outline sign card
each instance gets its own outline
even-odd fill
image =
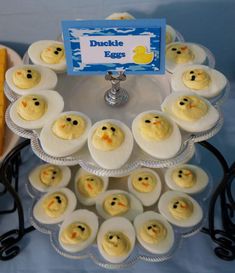
[[[69,21],[62,21],[63,36],[66,53],[66,58],[68,69],[68,74],[72,75],[91,74],[104,74],[108,71],[115,72],[123,71],[127,74],[163,74],[165,71],[165,19],[142,19],[140,20],[101,20],[85,21],[81,20]]]

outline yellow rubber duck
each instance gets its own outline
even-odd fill
[[[147,64],[152,62],[154,57],[154,53],[152,52],[148,53],[147,50],[148,49],[144,46],[138,46],[132,51],[135,53],[133,57],[133,59],[134,63],[139,64]]]

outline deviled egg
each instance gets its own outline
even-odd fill
[[[80,209],[73,212],[66,217],[60,228],[59,237],[59,243],[66,251],[71,252],[78,252],[83,250],[91,245],[95,240],[99,225],[98,221],[98,217],[92,212],[88,210],[84,209]]]
[[[166,97],[161,106],[162,110],[163,111],[170,115],[170,116],[180,127],[186,131],[191,132],[200,132],[208,130],[212,128],[216,124],[219,119],[219,113],[215,107],[211,103],[205,99],[197,95],[190,92],[175,92]]]
[[[108,169],[118,169],[126,163],[130,156],[132,152],[134,142],[132,134],[129,128],[125,124],[120,121],[112,119],[105,119],[107,120],[102,120],[94,124],[90,130],[88,136],[88,147],[91,155],[94,161],[103,168]]]
[[[48,193],[42,196],[33,207],[33,214],[36,220],[44,224],[54,224],[62,222],[68,214],[70,214],[75,208],[77,203],[75,194],[70,190],[66,188],[60,188],[48,192]]]
[[[97,200],[96,203],[96,209],[99,215],[105,219],[107,219],[116,216],[120,216],[130,219],[128,220],[133,220],[137,215],[143,212],[143,208],[141,202],[134,196],[132,194],[125,191],[119,190],[108,190],[100,195]]]
[[[137,238],[140,244],[147,250],[152,253],[157,254],[164,254],[170,251],[174,243],[174,232],[172,227],[166,220],[163,216],[155,212],[151,211],[147,211],[137,216],[134,220],[134,225],[136,233]]]
[[[160,197],[158,205],[159,210],[162,215],[171,223],[177,226],[182,227],[191,227],[196,225],[202,220],[203,214],[202,210],[200,206],[197,202],[197,201],[188,195],[184,193],[175,191],[167,191]]]
[[[47,121],[52,118],[59,114],[63,110],[64,106],[64,101],[62,97],[58,92],[51,90],[46,90],[44,91],[36,91],[31,94],[22,96],[17,100],[10,106],[10,117],[13,122],[18,126],[25,129],[37,129],[42,128]]]
[[[103,222],[99,230],[97,237],[97,241],[98,249],[103,258],[112,263],[120,263],[127,259],[133,250],[135,243],[135,230],[131,223],[126,219],[122,217],[114,217]]]
[[[60,187],[64,187],[67,186],[70,180],[71,176],[71,171],[69,167],[65,166],[58,166],[50,164],[42,164],[33,169],[29,174],[29,181],[32,186],[37,190],[41,192],[46,192]]]
[[[55,72],[48,68],[38,65],[18,65],[8,69],[5,75],[7,85],[11,90],[19,95],[24,95],[32,93],[36,91],[42,90],[42,92],[49,89],[54,89],[57,84],[57,76]]]
[[[132,125],[132,129],[133,135],[135,140],[142,150],[154,157],[161,159],[165,159],[173,157],[179,150],[181,146],[181,134],[179,129],[175,122],[170,119],[167,115],[159,111],[153,110],[140,113],[133,121]]]
[[[214,97],[218,95],[223,91],[227,84],[227,80],[225,76],[220,72],[207,66],[203,65],[186,65],[176,69],[171,78],[171,86],[174,91],[191,91],[196,93],[201,96],[206,98],[210,98]]]
[[[183,65],[188,64],[201,64],[205,63],[207,58],[207,54],[205,50],[200,46],[196,44],[192,43],[179,42],[175,42],[168,44],[166,47],[166,58],[165,62],[166,62],[166,70],[172,73],[176,70],[175,69]]]
[[[135,17],[133,17],[130,13],[126,12],[122,12],[118,13],[114,13],[110,15],[107,18],[106,16],[106,20],[126,20],[135,19]]]
[[[67,156],[72,154],[82,148],[85,143],[87,139],[88,132],[91,126],[91,122],[89,118],[84,114],[80,112],[71,111],[67,112],[64,112],[59,115],[48,121],[42,129],[40,135],[40,142],[43,149],[46,153],[52,156],[61,157]]]
[[[75,183],[74,188],[75,186],[75,192],[79,201],[84,205],[90,206],[95,204],[97,199],[98,198],[100,194],[106,190],[108,186],[109,179],[108,177],[104,177],[98,176],[88,172],[81,168],[80,167],[75,176]]]
[[[167,169],[165,173],[165,180],[169,188],[173,190],[180,191],[190,194],[197,193],[201,191],[208,185],[209,179],[209,178],[206,172],[201,168],[197,166],[189,164],[184,164],[182,165],[178,165],[174,167]]]
[[[160,195],[162,187],[160,178],[156,171],[146,168],[140,168],[132,172],[128,178],[128,188],[130,192],[134,195],[142,202],[143,206],[150,206],[157,202],[158,199]]]
[[[28,54],[33,64],[41,65],[50,68],[56,72],[65,72],[66,68],[66,64],[65,53],[64,45],[62,42],[51,40],[43,40],[32,43],[28,49]]]

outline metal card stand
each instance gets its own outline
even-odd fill
[[[216,148],[204,140],[203,142],[198,143],[205,148],[217,158],[223,170],[223,178],[214,192],[211,198],[209,207],[208,218],[208,228],[203,228],[201,231],[206,234],[208,234],[216,245],[214,252],[220,258],[227,261],[235,260],[235,224],[232,219],[235,211],[235,203],[232,191],[232,184],[235,178],[235,162],[229,167],[224,157]],[[7,156],[3,162],[0,169],[0,181],[4,186],[4,193],[8,192],[13,198],[18,218],[19,225],[18,229],[11,230],[5,233],[0,236],[0,260],[6,261],[13,258],[18,255],[20,251],[20,247],[16,245],[20,242],[26,234],[34,230],[32,226],[25,228],[25,219],[21,200],[17,192],[17,188],[13,187],[12,182],[16,177],[18,181],[18,173],[20,165],[20,153],[30,142],[28,139],[14,148]],[[216,229],[215,224],[215,206],[218,199],[220,201],[222,229]],[[2,211],[5,213],[10,213],[14,210]],[[8,170],[15,170],[12,172]],[[14,163],[16,167],[13,167]]]

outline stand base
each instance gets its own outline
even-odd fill
[[[125,104],[128,100],[129,96],[126,90],[122,88],[120,88],[115,94],[113,91],[113,89],[110,89],[105,92],[104,99],[106,103],[107,104],[111,106],[119,106]]]

